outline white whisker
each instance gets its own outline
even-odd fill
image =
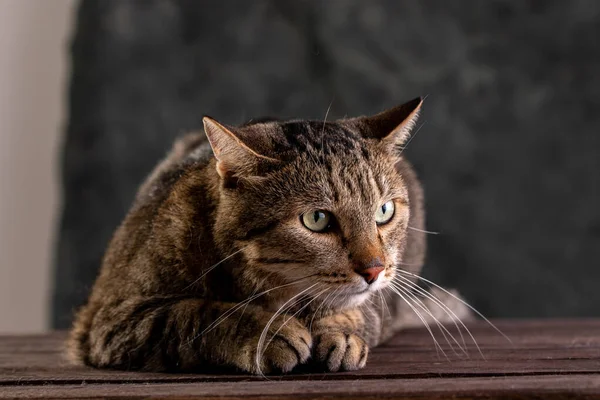
[[[337,288],[330,292],[324,299],[319,306],[315,311],[312,316],[311,320],[309,324],[309,331],[312,335],[312,327],[314,320],[315,316],[319,314],[318,313],[325,303],[339,288]]]
[[[324,148],[323,150],[324,142],[324,132],[328,116],[333,103],[335,99],[335,96],[334,96],[331,101],[326,111],[322,127],[321,138],[321,152],[324,157]]]
[[[437,352],[438,348],[446,358],[449,359],[443,349],[440,345],[432,331],[429,324],[422,315],[412,304],[403,294],[394,287],[390,287],[397,295],[401,297],[404,302],[410,307],[415,314],[422,322],[432,338]]]
[[[238,310],[256,299],[275,290],[301,283],[305,279],[315,275],[310,275],[292,282],[271,288],[250,297],[234,306],[223,314],[207,327],[199,334],[191,339],[190,342],[196,339],[204,334],[209,332]]]
[[[299,314],[305,309],[313,302],[322,294],[328,290],[327,288],[320,292],[293,314],[287,318],[279,328],[272,334],[270,339],[264,347],[265,350],[280,331],[291,319],[295,317]],[[303,300],[303,298],[302,298],[296,302],[292,305],[286,308],[290,309]]]
[[[466,350],[466,344],[463,348],[454,336],[433,314],[430,310],[425,304],[406,288],[401,287],[398,283],[392,283],[397,289],[403,292],[406,296],[411,298],[416,305],[417,305],[432,318],[438,327],[444,338],[448,344],[455,354],[459,354],[455,349],[448,337],[449,336],[459,349],[468,357],[468,353]]]
[[[365,302],[357,306],[361,311],[362,315],[367,319],[369,324],[373,325],[375,323],[381,324],[381,320],[377,320],[378,315],[376,311],[379,308],[376,302],[373,298],[373,296],[369,296]]]
[[[303,290],[289,299],[277,310],[269,320],[262,331],[258,341],[256,353],[256,361],[255,359],[257,370],[261,376],[265,377],[261,369],[261,360],[263,351],[263,347],[266,336],[271,325],[274,321],[287,306],[301,296],[319,284],[317,282],[311,286]]]
[[[456,296],[450,292],[439,285],[431,281],[416,274],[403,270],[399,269],[398,272],[417,278],[436,287],[454,298],[459,301],[473,311],[508,341],[512,343],[511,339],[507,336],[481,313],[479,311],[459,297]]]
[[[210,267],[202,274],[190,284],[184,288],[184,291],[188,289],[198,282],[205,276],[217,267],[227,260],[244,250],[249,246],[244,246],[233,253],[229,255]]]
[[[392,316],[391,313],[387,304],[383,291],[378,291],[381,302],[380,332],[383,332],[383,328],[385,324],[385,312],[387,311],[388,316],[391,320]]]
[[[334,304],[338,298],[343,292],[343,287],[340,287],[337,294],[331,299],[325,309],[328,309],[334,306]]]
[[[400,156],[408,146],[427,122],[427,120],[425,120],[410,137],[408,141],[404,144],[399,154]]]
[[[424,230],[420,229],[409,226],[407,226],[407,228],[412,230],[415,231],[427,234],[437,235],[441,233],[439,232]]]
[[[411,286],[408,286],[420,294],[433,302],[445,312],[450,318],[460,335],[462,343],[466,348],[466,343],[461,329],[458,323],[460,323],[464,329],[468,332],[470,337],[477,346],[477,344],[473,336],[460,318],[446,305],[440,300],[431,293],[424,289],[420,287],[415,283],[401,276],[396,276],[395,280],[396,279],[401,279],[405,283]],[[481,350],[478,351],[481,353]]]
[[[235,327],[236,331],[238,327],[240,322],[243,317],[250,302],[246,302],[244,306],[236,324],[236,329]],[[262,281],[261,285],[257,285],[250,297],[252,297],[256,295],[258,291],[258,288],[262,286],[264,283],[266,279]]]

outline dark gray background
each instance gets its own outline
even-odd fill
[[[407,150],[423,181],[427,192],[428,228],[442,233],[431,237],[426,276],[459,289],[469,301],[490,317],[569,316],[600,316],[600,192],[599,188],[600,166],[600,1],[359,0],[250,1],[84,0],[80,5],[72,49],[72,76],[70,90],[70,116],[63,156],[65,201],[56,260],[53,325],[66,327],[76,306],[82,303],[96,274],[107,240],[127,210],[137,186],[180,133],[199,128],[203,113],[232,124],[259,116],[322,118],[333,98],[331,117],[374,113],[420,95],[427,95],[422,127]]]

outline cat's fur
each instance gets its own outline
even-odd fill
[[[100,273],[86,305],[78,313],[68,344],[73,359],[94,366],[158,371],[185,370],[214,365],[234,367],[248,372],[286,372],[310,360],[332,371],[363,368],[369,350],[404,326],[416,324],[413,312],[386,287],[400,269],[419,274],[425,254],[423,191],[412,169],[401,153],[420,110],[422,99],[418,99],[372,117],[363,117],[332,122],[312,121],[261,122],[229,128],[205,117],[205,133],[185,136],[140,188],[134,204],[110,243]],[[331,229],[320,234],[304,227],[299,215],[316,209],[329,210],[334,217]],[[373,219],[376,210],[389,200],[394,200],[396,211],[390,223],[378,227]],[[375,260],[386,268],[371,286],[357,272]],[[439,291],[438,297],[461,317],[467,315],[464,306],[454,298]],[[441,313],[438,318],[448,320],[450,313]]]

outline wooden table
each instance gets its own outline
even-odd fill
[[[245,399],[311,398],[316,397],[339,398],[375,397],[384,398],[537,398],[550,399],[577,398],[600,398],[600,320],[548,320],[544,321],[496,321],[499,328],[512,339],[512,344],[482,322],[471,323],[470,327],[483,352],[484,360],[473,345],[469,345],[469,357],[456,355],[444,344],[449,359],[437,353],[427,330],[417,329],[404,331],[387,344],[372,351],[366,369],[356,372],[317,374],[294,374],[266,379],[247,375],[166,374],[108,371],[69,365],[60,357],[65,333],[31,336],[0,336],[0,398],[19,396],[37,398],[124,398],[143,397]],[[444,336],[437,334],[441,344]]]

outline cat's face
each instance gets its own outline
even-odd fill
[[[394,277],[396,267],[401,261],[409,217],[408,192],[402,177],[395,168],[398,158],[398,146],[402,141],[396,135],[406,136],[418,110],[419,103],[399,117],[401,122],[375,127],[389,131],[375,134],[367,119],[345,120],[327,123],[306,121],[272,122],[237,128],[235,132],[218,124],[206,128],[215,152],[222,181],[221,193],[216,224],[216,234],[230,237],[235,249],[241,249],[245,262],[237,273],[254,291],[287,285],[280,290],[282,302],[303,291],[303,296],[322,299],[314,302],[332,308],[345,308],[361,304],[374,292],[386,287]],[[227,136],[215,137],[224,128]]]

